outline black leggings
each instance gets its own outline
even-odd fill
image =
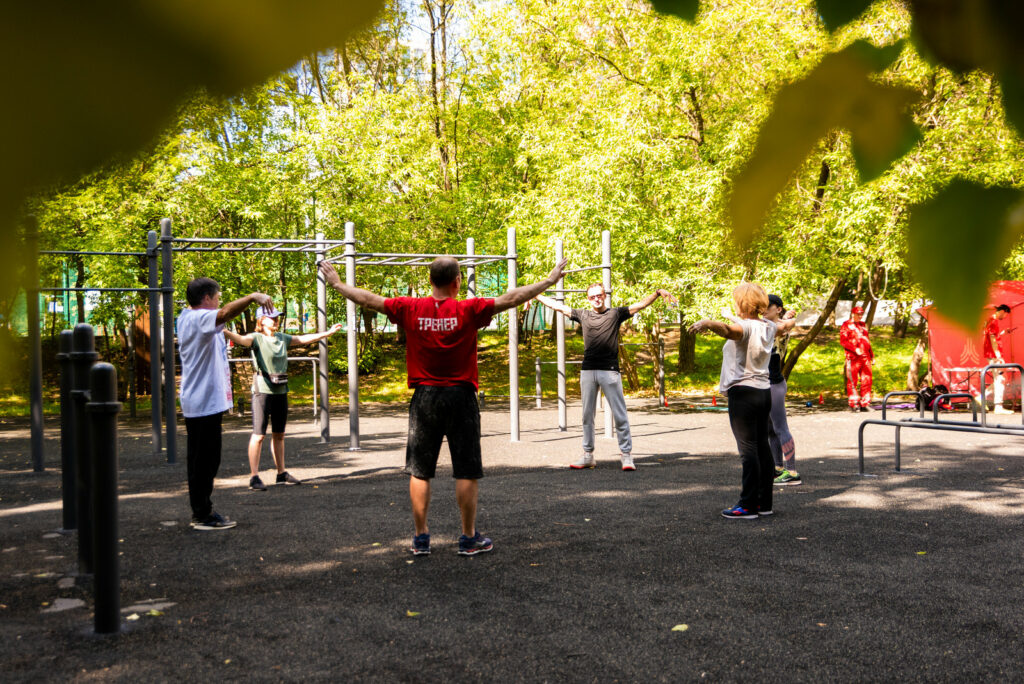
[[[742,487],[738,505],[753,512],[772,509],[772,488],[775,475],[768,435],[771,404],[770,389],[760,389],[744,386],[734,386],[727,391],[729,420],[736,441],[742,464]]]

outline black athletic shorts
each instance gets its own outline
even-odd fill
[[[415,389],[409,410],[409,426],[406,459],[406,473],[420,479],[430,479],[434,477],[443,437],[447,437],[452,463],[454,477],[458,479],[480,479],[483,475],[482,470],[480,416],[475,387],[468,385],[446,387],[419,385]]]
[[[265,435],[269,421],[273,433],[279,434],[285,432],[288,410],[288,393],[274,394],[253,393],[252,398],[253,428],[253,434],[260,435]]]

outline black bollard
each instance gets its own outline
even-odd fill
[[[117,379],[115,367],[108,363],[96,363],[90,371],[90,400],[86,406],[89,422],[89,438],[92,466],[92,487],[94,586],[95,596],[94,629],[97,634],[119,633],[121,627],[120,614],[118,541],[118,490],[117,416],[122,405],[117,400]]]
[[[93,571],[93,532],[91,502],[91,461],[89,451],[89,427],[86,418],[85,408],[89,393],[89,372],[97,357],[93,328],[89,324],[80,323],[73,329],[73,342],[71,355],[72,369],[72,382],[71,395],[73,404],[74,444],[74,452],[77,498],[79,561],[79,575],[91,575]]]
[[[76,464],[74,458],[74,441],[73,406],[70,394],[72,387],[72,366],[71,357],[73,332],[65,329],[59,336],[59,353],[56,355],[60,366],[60,413],[62,481],[62,532],[72,531],[77,528]]]

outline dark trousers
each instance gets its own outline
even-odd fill
[[[193,418],[185,418],[187,437],[187,472],[189,495],[193,518],[203,520],[213,512],[211,498],[215,478],[219,469],[221,457],[222,412],[212,415]]]
[[[770,389],[759,389],[743,386],[734,386],[728,390],[728,411],[730,423],[742,462],[742,489],[738,505],[752,511],[772,509],[772,491],[775,472],[768,438],[771,403]]]

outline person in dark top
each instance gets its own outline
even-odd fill
[[[769,363],[769,375],[771,398],[771,405],[769,429],[769,444],[775,465],[774,485],[798,485],[802,483],[802,479],[795,467],[795,443],[788,426],[785,404],[787,389],[787,382],[781,367],[781,356],[778,349],[779,336],[787,333],[795,324],[794,312],[785,310],[781,296],[773,294],[768,296],[769,305],[763,317],[775,323],[777,332]]]
[[[588,286],[586,294],[591,309],[573,309],[541,294],[536,297],[538,302],[580,324],[584,339],[584,354],[580,378],[583,418],[583,454],[580,460],[569,465],[574,469],[595,468],[594,449],[594,420],[598,388],[602,390],[612,412],[617,434],[622,471],[634,471],[631,436],[618,362],[620,326],[634,314],[651,305],[659,296],[668,301],[676,300],[667,290],[659,289],[642,300],[627,307],[609,308],[606,304],[606,293],[602,284],[595,283]]]
[[[458,555],[471,556],[493,550],[492,540],[476,531],[478,480],[483,476],[479,408],[478,404],[477,329],[486,326],[494,314],[520,306],[559,281],[567,260],[561,260],[545,280],[510,290],[496,298],[458,299],[462,281],[459,262],[451,257],[439,257],[429,265],[431,296],[418,298],[402,297],[386,299],[378,294],[346,285],[328,261],[320,262],[319,268],[328,285],[358,305],[384,314],[406,331],[406,355],[408,386],[415,389],[410,403],[406,466],[415,533],[410,551],[415,555],[431,554],[427,517],[431,495],[431,485],[443,440],[447,438],[451,457],[457,505],[460,511],[462,534],[458,541]]]

